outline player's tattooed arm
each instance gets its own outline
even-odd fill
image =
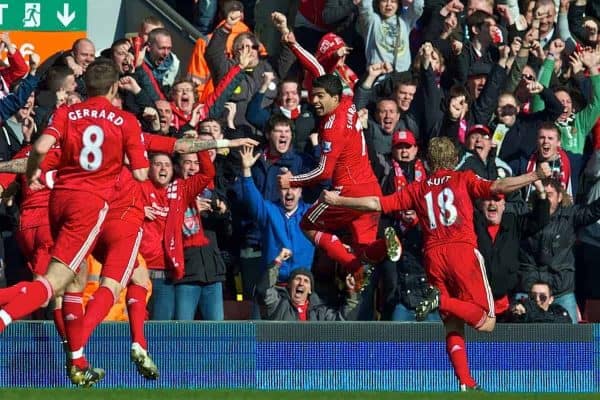
[[[22,174],[26,172],[27,162],[27,158],[20,158],[2,162],[0,162],[0,172],[7,173]]]
[[[178,153],[194,153],[205,150],[211,149],[228,148],[246,146],[256,146],[260,143],[250,138],[231,139],[213,139],[209,140],[188,138],[177,139],[175,144],[174,151]]]

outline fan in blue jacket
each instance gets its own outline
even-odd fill
[[[286,282],[294,269],[301,268],[311,269],[315,250],[314,246],[305,236],[300,228],[300,222],[305,212],[309,209],[310,205],[301,200],[302,188],[293,188],[282,190],[280,201],[265,200],[253,181],[251,168],[262,154],[253,155],[253,147],[245,147],[240,151],[242,166],[242,199],[248,208],[248,212],[257,223],[261,233],[261,249],[263,261],[261,265],[266,269],[268,261],[275,259],[283,247],[291,250],[292,256],[283,262],[279,271],[278,282]]]

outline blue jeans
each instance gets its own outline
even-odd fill
[[[175,302],[175,287],[171,282],[162,278],[157,279],[151,279],[152,283],[152,294],[149,301],[150,319],[153,320],[171,320],[174,318]]]
[[[222,286],[221,282],[203,286],[185,284],[175,285],[169,281],[164,279],[152,279],[153,289],[149,304],[150,314],[150,320],[194,320],[195,311],[199,306],[204,320],[224,320]]]
[[[562,306],[568,313],[572,321],[575,325],[577,322],[577,304],[576,299],[574,293],[570,292],[572,293],[568,293],[558,296],[554,296],[554,303]]]
[[[392,312],[391,320],[394,321],[402,322],[415,321],[415,311],[407,308],[402,304],[398,303],[393,313]],[[441,319],[438,312],[433,312],[428,315],[425,321],[430,322],[437,322],[441,321]]]
[[[206,285],[192,284],[179,284],[175,285],[175,320],[194,320],[196,309],[200,309],[203,320],[220,321],[224,320],[223,297],[222,282],[218,282]]]
[[[218,0],[199,0],[197,4],[197,14],[196,25],[199,31],[205,35],[207,35],[213,31],[213,25],[217,12]]]

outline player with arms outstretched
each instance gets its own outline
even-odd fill
[[[381,211],[387,214],[403,210],[415,210],[420,220],[424,235],[424,264],[431,287],[428,295],[416,309],[417,320],[423,321],[428,314],[439,307],[445,325],[447,351],[460,385],[460,389],[464,391],[481,389],[469,372],[464,336],[464,322],[481,332],[490,332],[495,328],[494,300],[487,280],[483,258],[477,249],[477,242],[473,224],[473,200],[479,198],[490,198],[501,193],[509,193],[550,175],[548,163],[542,163],[536,171],[519,176],[493,181],[480,178],[471,171],[454,171],[458,158],[458,152],[451,139],[440,137],[430,140],[427,157],[432,173],[426,181],[409,184],[402,191],[386,196],[355,198],[339,196],[336,192],[324,191],[320,199],[328,204],[358,210]]]

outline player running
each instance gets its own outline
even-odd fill
[[[490,332],[495,328],[494,300],[487,280],[483,258],[477,249],[477,242],[473,224],[474,198],[490,198],[501,193],[507,194],[526,186],[537,180],[551,176],[548,163],[543,163],[534,171],[520,176],[491,181],[480,178],[471,171],[458,172],[453,170],[458,161],[458,152],[452,141],[444,136],[430,140],[427,157],[432,173],[426,181],[409,184],[402,191],[386,196],[374,196],[358,198],[343,196],[331,191],[324,191],[320,199],[327,204],[356,210],[381,211],[387,214],[403,210],[415,210],[420,220],[424,235],[424,262],[429,281],[432,286],[427,297],[416,309],[417,320],[423,321],[428,314],[439,307],[446,331],[446,341],[447,351],[462,391],[481,390],[471,375],[468,365],[464,336],[464,322],[481,332]]]

